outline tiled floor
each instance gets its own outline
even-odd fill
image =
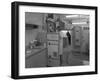
[[[89,60],[88,62],[89,58],[87,55],[83,54],[76,54],[78,55],[74,54],[74,51],[72,54],[72,49],[71,48],[73,47],[70,46],[65,48],[64,47],[63,54],[60,61],[61,61],[61,64],[59,65],[64,66],[74,66],[85,65],[83,64],[88,65],[89,63],[88,64]],[[46,67],[47,65],[47,54],[45,49],[44,51],[43,51],[40,53],[36,55],[29,57],[31,58],[26,59],[26,66],[27,68],[40,67]]]
[[[89,59],[88,55],[82,54],[83,53],[79,54],[76,54],[78,55],[74,54],[74,51],[72,54],[72,49],[71,48],[73,47],[70,46],[65,48],[64,49],[64,50],[62,58],[62,66],[75,66],[87,64],[86,65],[89,63]]]

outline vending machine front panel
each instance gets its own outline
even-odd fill
[[[60,65],[60,61],[59,48],[59,33],[47,33],[47,47],[48,61],[48,66],[59,66]]]

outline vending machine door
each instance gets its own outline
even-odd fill
[[[60,61],[59,48],[59,33],[47,33],[47,50],[48,54],[47,52],[48,56],[48,66],[59,66],[60,65]]]

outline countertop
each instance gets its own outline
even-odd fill
[[[44,46],[41,47],[37,48],[39,47],[31,49],[30,49],[25,52],[25,58],[29,58],[30,56],[35,55],[39,53],[44,50],[46,50],[46,47],[42,47]]]

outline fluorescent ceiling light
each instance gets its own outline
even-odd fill
[[[89,16],[87,15],[66,15],[66,18],[89,18]]]
[[[66,18],[75,17],[79,17],[79,15],[67,15]]]
[[[71,23],[74,24],[87,24],[87,22],[73,22],[75,23]]]

